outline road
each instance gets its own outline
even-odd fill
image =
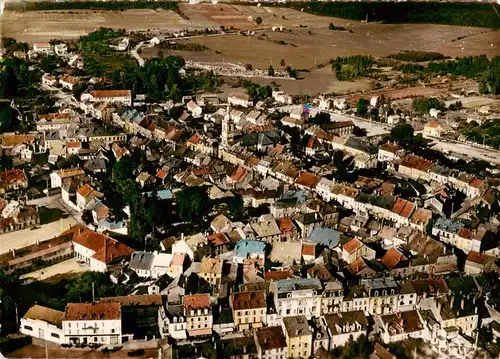
[[[64,100],[70,106],[79,108],[80,106],[79,102],[78,102],[72,94],[64,93],[61,89],[47,85],[48,84],[41,84],[41,88],[45,91],[47,91],[51,93],[51,95],[58,99]]]

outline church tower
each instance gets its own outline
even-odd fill
[[[229,147],[229,140],[232,130],[231,120],[230,115],[230,108],[231,107],[227,106],[225,115],[222,122],[221,141],[221,146],[225,148]]]

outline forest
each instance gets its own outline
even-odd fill
[[[285,4],[276,4],[276,6],[284,6],[311,13],[316,15],[337,17],[355,20],[379,21],[387,23],[425,23],[480,27],[495,28],[500,28],[500,18],[497,14],[494,7],[498,10],[500,8],[498,5],[482,3],[414,2],[368,2],[289,2]]]

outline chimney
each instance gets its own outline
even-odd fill
[[[11,252],[14,257],[16,257],[16,253],[15,249],[11,249]]]
[[[465,301],[462,297],[461,304],[461,310],[464,310]]]

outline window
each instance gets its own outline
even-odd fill
[[[32,331],[33,329],[31,326],[25,325],[24,324],[24,329]]]
[[[111,329],[111,332],[112,334],[115,333],[115,329]]]
[[[97,342],[97,337],[94,337],[94,342]]]
[[[59,334],[55,333],[51,333],[51,336],[55,338],[60,338]]]

